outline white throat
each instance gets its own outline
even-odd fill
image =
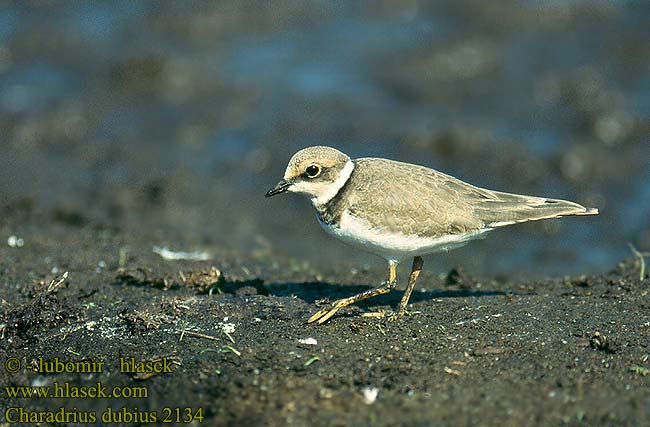
[[[321,194],[316,197],[312,197],[311,201],[314,207],[318,208],[323,206],[336,196],[340,190],[346,183],[350,177],[355,167],[354,163],[349,159],[346,164],[342,170],[338,178],[330,185],[328,189]]]

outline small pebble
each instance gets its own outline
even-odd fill
[[[7,243],[9,247],[15,248],[19,248],[24,246],[24,239],[18,237],[14,235],[12,235],[7,239]]]
[[[373,404],[376,400],[378,395],[379,389],[375,387],[371,387],[369,386],[362,389],[363,397],[363,401],[368,405],[369,405]]]

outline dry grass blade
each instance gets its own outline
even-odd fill
[[[54,292],[63,285],[63,284],[67,279],[69,275],[70,274],[66,271],[61,275],[53,279],[49,284],[46,290],[46,293],[49,294]]]
[[[184,330],[176,329],[172,331],[181,335],[180,341],[183,337],[185,335],[211,340],[214,341],[219,341],[219,338],[212,336],[188,330]]]
[[[649,256],[650,254],[648,253],[643,253],[639,251],[630,243],[629,242],[629,246],[634,255],[639,259],[640,265],[640,278],[639,280],[643,281],[645,277],[645,256]]]

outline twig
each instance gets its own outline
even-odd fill
[[[461,374],[460,371],[456,370],[450,368],[445,366],[444,369],[444,371],[448,374],[456,376],[458,376]]]
[[[639,259],[640,263],[640,281],[643,281],[645,277],[645,261],[644,257],[649,255],[647,254],[649,253],[642,253],[637,250],[631,243],[628,243],[629,246],[634,255]]]
[[[234,345],[235,341],[234,339],[230,334],[230,333],[224,330],[223,332]]]
[[[200,333],[187,330],[182,330],[176,329],[172,331],[175,333],[180,333],[182,338],[183,335],[188,335],[196,337],[201,338],[207,339],[215,341],[219,341],[219,338],[212,336],[207,335]]]
[[[221,353],[231,352],[235,354],[240,357],[241,356],[241,352],[240,352],[236,349],[233,347],[229,345],[227,345],[223,347],[218,351]]]
[[[67,271],[62,274],[62,275],[57,277],[50,282],[46,290],[46,293],[50,294],[57,290],[67,279],[69,275]]]
[[[128,247],[120,247],[118,251],[118,264],[119,268],[123,268],[126,265],[128,252]]]
[[[80,353],[75,351],[70,347],[69,346],[66,350],[70,353],[74,355],[79,356],[82,354]]]

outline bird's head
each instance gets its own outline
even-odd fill
[[[304,194],[310,197],[315,207],[322,206],[334,197],[349,178],[354,168],[354,164],[348,156],[333,148],[322,146],[315,146],[300,150],[292,156],[285,171],[283,179],[266,193],[267,198],[287,191]]]

